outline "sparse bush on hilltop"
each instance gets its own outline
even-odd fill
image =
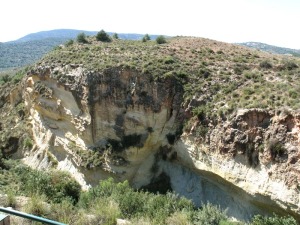
[[[112,37],[115,39],[119,39],[119,37],[117,33],[114,33]]]
[[[156,39],[157,44],[163,44],[167,42],[165,37],[163,35],[159,35]]]
[[[96,38],[98,41],[105,42],[111,42],[111,39],[109,35],[103,30],[102,30],[97,33]]]
[[[66,48],[67,47],[68,47],[72,45],[73,45],[74,41],[71,39],[69,40],[65,43]]]
[[[147,34],[146,33],[142,39],[142,42],[145,42],[151,40],[150,36]]]
[[[87,41],[85,33],[81,32],[83,33],[80,33],[78,34],[76,39],[78,43],[83,43],[84,44],[89,42]]]

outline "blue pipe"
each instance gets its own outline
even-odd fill
[[[0,207],[0,211],[6,213],[6,214],[10,214],[21,217],[32,220],[40,222],[47,224],[54,225],[68,225],[66,224],[55,221],[40,217],[30,214],[29,214],[22,212],[11,209],[6,208],[2,207]]]

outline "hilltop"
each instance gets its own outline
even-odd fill
[[[52,51],[40,61],[38,65],[65,65],[69,64],[80,65],[89,70],[101,73],[110,68],[129,68],[156,79],[163,77],[175,77],[184,83],[185,97],[186,101],[200,98],[208,111],[213,110],[209,115],[226,114],[240,108],[255,108],[274,109],[280,107],[286,107],[297,110],[300,106],[297,100],[299,93],[298,83],[300,78],[296,75],[299,71],[299,59],[281,56],[276,56],[236,45],[201,38],[185,37],[180,37],[168,39],[168,44],[158,45],[154,42],[146,42],[117,40],[111,43],[102,43],[97,41],[92,37],[89,44],[77,44]],[[62,81],[65,77],[59,77]]]
[[[0,43],[0,71],[23,66],[29,65],[35,62],[55,47],[66,42],[71,39],[75,39],[79,33],[84,33],[88,36],[94,36],[98,31],[91,31],[68,29],[56,29],[58,30],[43,31],[35,33],[29,34],[17,40],[8,42]],[[144,34],[140,34],[120,33],[118,35],[120,39],[131,40],[141,40]],[[151,39],[155,39],[158,35],[150,35]],[[113,32],[108,32],[109,35],[113,35]]]

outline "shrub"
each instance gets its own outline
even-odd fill
[[[84,44],[89,42],[87,41],[85,33],[81,32],[83,33],[80,33],[78,34],[76,39],[78,43],[83,43]]]
[[[119,39],[119,37],[117,33],[114,33],[112,37],[115,39]]]
[[[30,195],[44,195],[51,201],[56,202],[60,202],[65,199],[69,199],[74,202],[77,202],[79,198],[81,189],[80,185],[68,174],[64,172],[58,171],[53,172],[49,172],[34,170],[27,168],[26,171],[21,174],[22,190],[23,188],[24,192]]]
[[[157,44],[163,44],[167,42],[164,36],[163,35],[159,35],[156,39]]]
[[[151,40],[150,36],[147,34],[146,33],[142,39],[143,43],[144,42]]]
[[[28,137],[26,137],[23,142],[23,146],[26,148],[27,148],[31,149],[33,146],[33,141]]]
[[[96,38],[98,41],[105,42],[111,42],[111,39],[109,35],[103,30],[102,30],[97,33]]]
[[[271,155],[271,159],[274,161],[281,161],[283,159],[287,158],[286,150],[283,144],[281,143],[276,139],[270,139],[268,143],[268,149]]]
[[[298,92],[295,90],[290,90],[288,91],[289,97],[290,97],[294,99],[296,99],[298,96]]]
[[[51,197],[53,202],[60,202],[64,200],[65,199],[69,199],[74,203],[78,202],[80,196],[81,188],[80,184],[66,172],[58,171],[54,172],[56,173],[51,173],[51,185],[53,189],[53,195],[48,197]]]
[[[186,210],[191,211],[194,207],[191,201],[184,198],[179,198],[176,194],[170,193],[165,194],[167,195],[154,194],[142,191],[136,191],[130,188],[128,181],[125,181],[121,183],[114,183],[113,179],[109,178],[108,180],[101,181],[98,186],[91,189],[87,192],[82,193],[78,205],[87,209],[92,205],[97,204],[98,199],[106,199],[106,201],[114,200],[111,203],[114,209],[113,209],[118,215],[118,210],[119,208],[122,218],[135,218],[143,216],[150,219],[155,222],[152,224],[164,224],[167,217],[177,211]]]
[[[274,213],[272,217],[265,217],[261,215],[256,215],[252,220],[252,221],[251,225],[297,225],[297,223],[295,219],[290,216],[288,217],[279,217],[279,216],[275,214]]]
[[[77,210],[74,206],[69,200],[66,199],[61,202],[62,203],[51,204],[51,210],[50,208],[51,213],[50,215],[51,219],[58,221],[62,222],[60,223],[73,224],[77,220],[76,216],[77,212]]]
[[[4,75],[0,77],[0,81],[1,85],[2,83],[6,83],[10,81],[12,79],[10,75],[8,74],[4,74]]]
[[[74,41],[71,39],[69,40],[65,43],[66,48],[67,47],[68,47],[72,45],[73,45]]]
[[[30,200],[29,200],[25,206],[25,211],[28,213],[33,214],[39,216],[45,216],[47,213],[48,215],[48,211],[45,201],[46,203],[46,197],[43,195],[33,195]]]
[[[176,212],[171,215],[171,216],[166,219],[166,224],[175,225],[189,225],[191,224],[190,219],[191,221],[191,216],[190,212],[186,211],[176,211]]]
[[[259,66],[264,69],[270,69],[274,66],[271,64],[272,63],[267,60],[263,60],[265,61],[260,62]]]
[[[16,194],[13,190],[9,190],[7,193],[7,195],[5,203],[5,207],[10,207],[15,208],[16,206]]]
[[[218,225],[222,222],[220,221],[226,221],[227,219],[227,215],[226,217],[225,211],[221,210],[220,207],[215,206],[210,203],[205,204],[207,205],[203,205],[202,209],[197,210],[194,214],[193,219],[194,224],[209,225]]]
[[[119,204],[114,200],[110,198],[99,198],[93,206],[92,209],[93,214],[96,215],[97,219],[100,223],[101,224],[105,224],[109,225],[112,224],[116,224],[116,220],[121,216],[121,212],[119,206]]]
[[[298,66],[295,62],[291,61],[285,61],[283,65],[283,68],[288,70],[292,70],[298,68]]]
[[[209,106],[205,105],[200,105],[202,106],[195,107],[192,111],[193,115],[198,117],[199,120],[202,121],[206,118],[206,116],[209,111]]]
[[[17,72],[12,78],[13,83],[15,83],[15,84],[22,80],[22,79],[26,73],[24,72],[26,71],[21,70]]]

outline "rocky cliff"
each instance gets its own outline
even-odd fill
[[[290,214],[299,220],[300,216],[299,187],[299,138],[300,114],[297,110],[297,105],[290,106],[296,98],[285,96],[284,89],[277,89],[278,95],[272,90],[283,82],[294,88],[292,82],[288,83],[288,78],[278,74],[283,71],[296,77],[298,61],[293,61],[295,68],[282,69],[286,64],[285,59],[235,46],[203,39],[187,38],[177,38],[164,45],[149,44],[141,47],[121,41],[115,45],[94,43],[87,45],[77,45],[71,48],[62,47],[32,67],[17,88],[4,98],[13,106],[23,102],[25,108],[15,117],[27,124],[26,129],[33,142],[18,152],[27,164],[40,169],[55,168],[70,171],[85,189],[108,177],[112,177],[120,181],[127,179],[134,187],[163,192],[173,190],[191,199],[199,206],[204,202],[211,202],[228,209],[228,214],[238,219],[247,220],[257,213],[267,213]],[[235,62],[240,55],[249,60],[242,62]],[[267,62],[272,65],[269,69],[260,62]],[[110,64],[103,65],[104,60],[109,60]],[[254,106],[254,99],[260,102]]]

